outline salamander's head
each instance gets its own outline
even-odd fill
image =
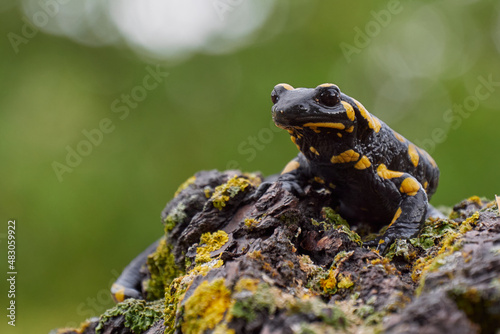
[[[351,99],[341,93],[340,89],[334,84],[327,83],[319,85],[315,88],[294,88],[287,84],[279,84],[275,86],[272,92],[271,97],[273,104],[272,113],[275,124],[279,127],[287,129],[306,128],[310,128],[316,131],[341,131],[350,130],[352,133],[352,127],[355,122],[355,112],[353,107],[348,101]]]

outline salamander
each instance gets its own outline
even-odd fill
[[[337,85],[326,83],[313,88],[295,88],[288,84],[279,84],[274,87],[271,97],[273,103],[272,118],[277,126],[288,131],[291,139],[301,153],[287,164],[278,179],[286,189],[299,195],[303,194],[304,186],[311,180],[319,180],[330,192],[338,204],[337,212],[350,223],[364,222],[374,226],[389,225],[384,234],[365,244],[369,246],[377,246],[383,254],[396,239],[408,239],[417,236],[424,221],[429,215],[442,216],[428,202],[438,187],[439,169],[433,158],[424,150],[413,144],[372,114],[357,100],[341,92]],[[262,194],[271,183],[264,183],[257,193]]]
[[[427,152],[413,144],[366,110],[361,103],[341,92],[337,85],[326,83],[313,88],[294,88],[287,84],[279,84],[274,87],[271,97],[273,103],[272,116],[276,125],[288,131],[292,141],[301,152],[288,163],[278,178],[262,183],[254,194],[256,200],[275,182],[280,182],[283,188],[299,196],[303,196],[306,185],[313,180],[328,189],[337,206],[336,211],[350,223],[366,223],[379,227],[390,224],[385,233],[364,245],[377,247],[383,254],[396,239],[408,239],[416,236],[428,215],[443,216],[428,203],[438,186],[439,172],[437,164]],[[110,290],[116,301],[122,301],[127,298],[142,298],[140,285],[143,277],[140,268],[145,265],[147,258],[157,247],[157,241],[132,261],[124,270]]]

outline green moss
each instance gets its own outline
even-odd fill
[[[124,316],[125,321],[124,326],[130,329],[133,333],[138,334],[142,333],[151,327],[152,325],[163,317],[163,301],[147,302],[143,300],[128,299],[118,304],[114,307],[106,311],[100,318],[98,326],[96,328],[96,334],[100,333],[105,323],[114,317]]]
[[[174,208],[170,211],[168,215],[164,220],[164,225],[165,233],[168,234],[176,225],[187,217],[187,216],[185,212],[186,207],[185,207],[184,203],[181,202]]]
[[[428,226],[424,227],[428,239],[432,241],[436,250],[429,255],[418,259],[413,266],[412,279],[416,282],[420,280],[420,284],[416,291],[417,296],[421,293],[425,279],[425,274],[436,270],[446,263],[445,258],[462,248],[462,236],[476,225],[479,218],[479,211],[460,223],[449,221],[436,221],[435,230]],[[419,246],[426,243],[431,244],[431,241],[424,241],[413,239],[411,241],[414,245]]]
[[[221,210],[225,207],[227,202],[238,194],[246,189],[251,183],[248,179],[243,177],[239,177],[236,175],[225,183],[216,187],[213,193],[210,198],[210,200],[215,208]]]
[[[332,209],[328,207],[322,208],[322,213],[326,220],[331,224],[337,229],[344,233],[348,236],[350,240],[356,243],[361,246],[362,244],[361,237],[355,232],[350,229],[348,222]]]
[[[410,242],[404,239],[398,239],[390,246],[389,250],[385,256],[387,259],[391,260],[396,256],[404,258],[406,262],[411,263],[413,262],[417,255],[415,250],[412,250],[410,246]]]
[[[189,299],[186,300],[184,307],[183,320],[181,326],[183,334],[195,334],[202,333],[206,330],[215,328],[223,319],[226,312],[231,305],[231,293],[225,285],[225,281],[222,277],[211,282],[204,281],[197,287]]]
[[[268,284],[263,283],[258,285],[256,288],[254,287],[249,291],[253,292],[252,295],[247,298],[239,299],[234,303],[230,311],[232,317],[244,319],[248,322],[252,321],[256,318],[258,313],[264,313],[268,315],[274,314],[276,307],[276,303],[272,289]]]
[[[235,295],[235,301],[231,309],[230,313],[232,317],[243,319],[248,323],[253,321],[259,315],[269,317],[274,315],[279,312],[284,312],[289,316],[303,314],[309,317],[313,316],[324,325],[338,329],[346,328],[348,321],[346,316],[340,309],[333,305],[326,304],[319,298],[309,295],[300,296],[289,294],[275,287],[271,287],[266,283],[262,283],[258,284],[258,280],[252,279],[246,279],[246,282],[238,282],[236,292],[248,291],[252,293],[239,294]],[[244,286],[248,288],[241,288]]]
[[[228,242],[229,238],[227,233],[221,230],[213,233],[204,233],[200,238],[200,245],[197,249],[197,254],[195,259],[195,263],[198,264],[206,263],[211,261],[210,253],[219,249],[226,243]]]
[[[196,176],[193,176],[189,178],[182,184],[181,184],[175,193],[174,196],[175,197],[183,190],[187,188],[196,181]]]
[[[145,288],[148,300],[155,300],[164,298],[165,292],[165,288],[171,283],[173,279],[184,273],[177,267],[172,251],[172,246],[167,243],[165,239],[162,239],[155,252],[148,256],[147,265],[151,276],[146,285]]]
[[[305,300],[298,299],[294,299],[289,307],[289,314],[300,313],[307,314],[311,314],[315,316],[322,324],[327,325],[336,329],[345,329],[349,326],[349,321],[347,317],[344,312],[337,307],[333,305],[325,304],[321,299],[317,298],[309,298]]]

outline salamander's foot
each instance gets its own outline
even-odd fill
[[[281,188],[293,194],[298,197],[302,197],[305,196],[304,190],[302,188],[298,183],[291,180],[277,180],[279,181],[271,182],[264,182],[258,187],[256,191],[251,197],[252,200],[257,200],[261,198],[273,184],[277,182],[281,184]]]
[[[383,235],[374,239],[363,243],[363,246],[371,248],[372,247],[376,247],[376,251],[377,249],[381,255],[385,255],[394,241],[396,241],[397,237],[393,235]]]

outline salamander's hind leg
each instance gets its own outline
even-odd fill
[[[426,218],[428,203],[427,195],[422,186],[414,177],[406,173],[394,172],[386,170],[381,172],[379,167],[379,176],[383,178],[387,187],[399,192],[401,199],[399,206],[395,212],[392,221],[384,234],[371,241],[364,244],[368,246],[376,246],[382,254],[386,252],[392,243],[397,239],[409,239],[417,236]],[[386,183],[391,181],[391,185]]]
[[[130,262],[130,264],[126,266],[122,273],[114,283],[111,288],[111,292],[114,300],[117,302],[121,302],[129,298],[140,299],[144,299],[141,292],[141,284],[143,277],[141,273],[141,267],[146,264],[148,256],[154,252],[157,248],[161,239],[160,238]]]

